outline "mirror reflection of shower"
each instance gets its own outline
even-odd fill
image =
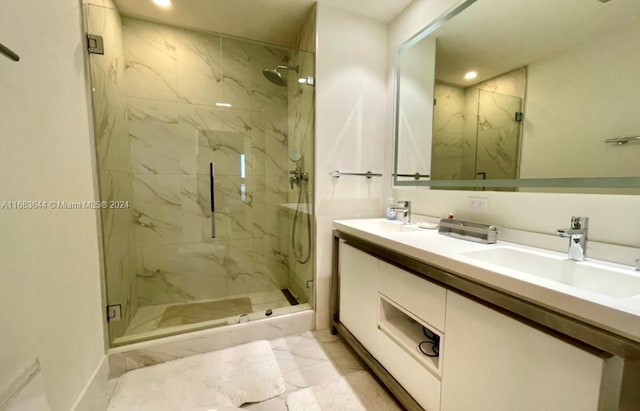
[[[287,86],[288,82],[285,76],[281,72],[281,70],[285,70],[294,71],[297,73],[300,71],[298,66],[293,67],[284,65],[279,65],[272,69],[264,68],[262,71],[263,75],[272,83],[278,86],[284,87]]]
[[[292,226],[291,240],[291,244],[296,261],[301,264],[305,264],[309,261],[311,254],[311,224],[310,209],[308,190],[308,182],[309,178],[308,173],[304,171],[303,164],[303,158],[300,151],[294,150],[289,153],[289,159],[295,163],[295,169],[290,171],[290,175],[289,180],[292,191],[295,185],[298,189],[298,198]],[[306,208],[304,214],[306,221],[307,242],[305,247],[296,248],[296,229],[300,216],[303,202]],[[306,249],[306,252],[302,251]]]

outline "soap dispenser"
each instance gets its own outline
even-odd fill
[[[389,202],[388,206],[386,210],[386,218],[389,220],[396,220],[397,213],[395,208],[394,205],[393,198],[389,198],[388,200]]]

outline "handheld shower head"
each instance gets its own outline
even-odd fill
[[[287,86],[287,80],[285,76],[279,70],[289,70],[294,71],[297,73],[299,69],[298,66],[294,67],[283,65],[278,65],[273,69],[263,68],[262,72],[266,79],[274,84],[282,87]]]
[[[297,163],[301,161],[302,159],[302,155],[300,151],[296,150],[293,150],[289,152],[289,159],[292,161]]]

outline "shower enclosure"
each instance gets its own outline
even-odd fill
[[[279,47],[217,33],[188,30],[120,15],[115,7],[85,6],[87,33],[102,37],[104,54],[90,54],[95,140],[100,196],[109,206],[101,211],[104,262],[111,345],[119,345],[165,335],[259,319],[311,308],[313,292],[313,216],[311,207],[313,158],[313,53]],[[297,43],[304,41],[304,28]]]
[[[522,98],[494,91],[485,90],[479,87],[471,87],[465,88],[453,85],[435,82],[435,100],[431,168],[431,178],[435,180],[478,179],[510,179],[517,178],[521,128],[521,120],[518,116],[522,110]],[[511,191],[511,188],[490,188],[495,191]]]

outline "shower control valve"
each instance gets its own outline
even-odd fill
[[[303,183],[301,182],[308,180],[308,175],[306,172],[302,172],[300,169],[291,170],[291,171],[288,173],[292,175],[289,178],[290,186],[292,190],[294,189],[294,185],[299,186]]]

